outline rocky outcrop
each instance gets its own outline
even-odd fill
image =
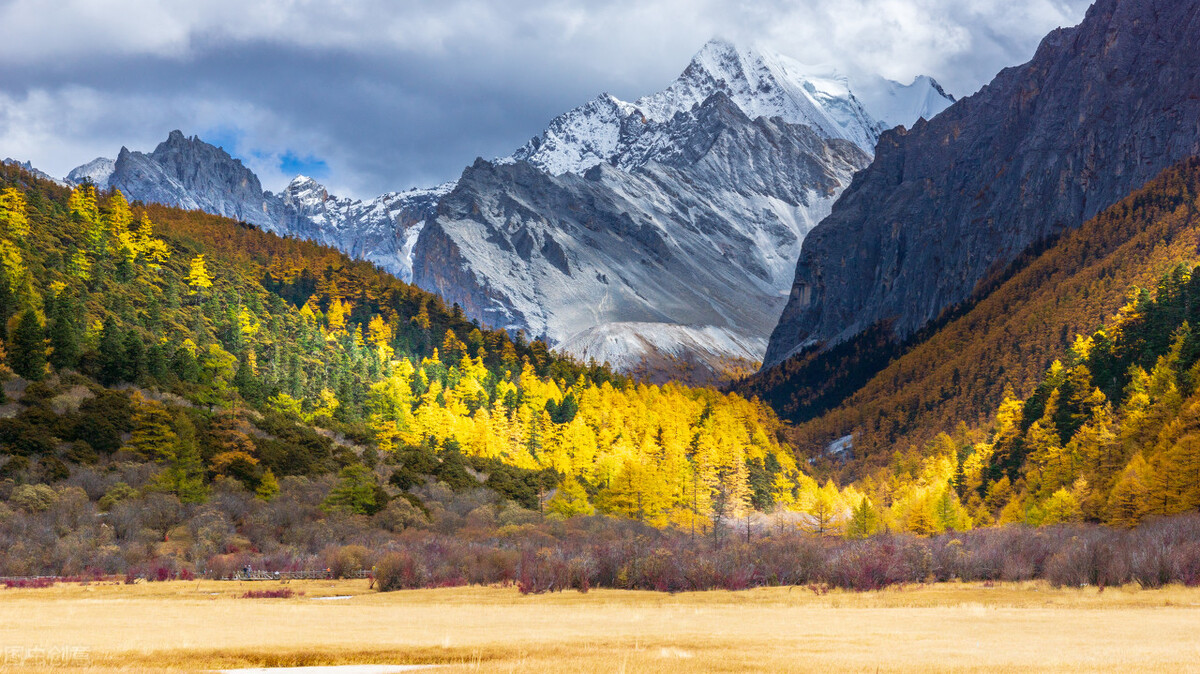
[[[195,209],[235,219],[277,232],[285,218],[278,198],[264,192],[258,178],[253,172],[223,150],[193,137],[188,139],[177,129],[150,154],[121,149],[109,180],[109,186],[120,190],[130,198],[188,209]]]
[[[368,201],[335,196],[329,193],[325,187],[308,177],[298,176],[284,190],[280,196],[285,217],[282,232],[335,247],[354,257],[371,261],[408,282],[412,280],[413,249],[426,221],[435,215],[438,201],[450,191],[452,183],[433,188],[388,193]]]
[[[774,119],[751,119],[723,93],[714,94],[699,107],[663,123],[648,122],[644,134],[672,137],[639,168],[627,171],[603,162],[580,174],[551,175],[528,162],[496,163],[480,160],[465,171],[419,239],[414,254],[414,282],[443,296],[486,323],[544,338],[585,358],[598,357],[628,369],[666,355],[717,368],[731,362],[757,362],[783,302],[796,252],[805,233],[824,215],[853,172],[866,164],[869,157],[850,141],[824,138],[811,128]]]
[[[828,346],[876,324],[888,323],[898,337],[908,336],[950,306],[967,298],[980,281],[1009,263],[1033,243],[1079,225],[1182,158],[1200,153],[1200,32],[1200,2],[1170,0],[1098,0],[1078,27],[1057,30],[1044,39],[1031,62],[1002,71],[989,85],[927,122],[884,133],[871,166],[857,176],[826,218],[804,241],[787,307],[771,338],[765,362],[775,364],[806,346]]]

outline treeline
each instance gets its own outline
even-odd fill
[[[478,326],[435,297],[366,264],[309,242],[285,239],[216,216],[127,202],[119,192],[99,193],[89,184],[69,191],[6,166],[0,174],[0,332],[4,347],[5,412],[0,420],[0,496],[10,500],[40,484],[56,494],[79,472],[126,476],[100,492],[84,489],[97,505],[162,493],[181,506],[208,502],[218,485],[233,482],[265,502],[275,498],[285,478],[337,476],[325,509],[368,517],[400,502],[423,506],[413,492],[433,480],[464,491],[483,485],[523,508],[566,516],[595,512],[702,531],[757,510],[804,503],[819,487],[799,470],[771,410],[756,402],[706,389],[639,384],[593,364],[584,365],[549,352],[543,343]]]
[[[485,488],[457,491],[430,482],[410,492],[418,502],[398,498],[370,517],[327,507],[331,495],[344,491],[334,476],[283,478],[277,495],[266,501],[233,481],[218,481],[204,503],[182,503],[165,492],[127,493],[117,492],[119,481],[135,482],[145,467],[127,464],[118,472],[82,467],[56,488],[25,484],[0,510],[0,576],[56,575],[83,579],[114,575],[155,580],[232,576],[248,566],[257,571],[309,571],[343,577],[369,570],[380,589],[427,588],[477,584],[513,584],[526,593],[602,587],[659,591],[738,590],[763,586],[807,586],[818,594],[832,588],[874,590],[896,585],[958,580],[979,582],[1044,580],[1065,587],[1094,586],[1200,584],[1200,517],[1192,515],[1153,519],[1131,530],[1076,523],[1039,528],[1019,526],[989,528],[925,537],[896,532],[855,540],[815,536],[796,528],[758,520],[715,535],[654,528],[634,520],[595,516],[561,519],[525,509]]]

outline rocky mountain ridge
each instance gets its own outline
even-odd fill
[[[1200,153],[1200,52],[1189,47],[1200,40],[1200,3],[1160,0],[1098,0],[1078,27],[1057,30],[1045,38],[1030,63],[1003,70],[991,83],[934,118],[882,134],[872,165],[858,176],[834,206],[833,211],[804,241],[787,308],[771,338],[765,362],[774,364],[804,349],[833,345],[875,325],[886,324],[902,339],[938,316],[943,310],[967,298],[980,282],[1002,269],[1032,244],[1078,226],[1177,161]]]
[[[55,178],[33,166],[30,161],[22,161],[11,158],[6,158],[0,162],[0,165],[18,167],[41,179],[50,181],[60,185],[67,184],[62,180]]]

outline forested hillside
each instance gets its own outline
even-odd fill
[[[4,346],[4,406],[0,408],[0,495],[16,509],[41,513],[75,493],[102,515],[125,501],[143,508],[153,499],[186,508],[238,490],[267,503],[281,494],[320,493],[323,512],[429,520],[431,505],[417,495],[430,477],[457,492],[485,488],[515,508],[564,515],[598,512],[664,525],[699,527],[799,499],[817,486],[800,472],[772,412],[763,405],[709,389],[646,385],[552,354],[541,344],[480,327],[434,297],[372,267],[315,244],[276,237],[243,224],[197,212],[127,203],[119,192],[98,194],[89,184],[69,191],[8,166],[0,174],[0,333]],[[105,536],[93,525],[79,536]]]
[[[544,543],[552,521],[597,513],[694,535],[743,521],[749,538],[754,510],[776,515],[754,525],[760,537],[773,527],[857,538],[888,530],[930,535],[999,523],[1050,524],[1082,520],[1123,525],[1200,508],[1200,448],[1193,428],[1200,400],[1200,272],[1192,270],[1200,244],[1195,195],[1200,194],[1200,160],[1175,167],[1095,220],[995,279],[993,287],[911,345],[845,350],[850,362],[899,356],[834,411],[789,429],[758,401],[702,388],[648,385],[550,353],[543,345],[477,325],[433,296],[332,250],[203,213],[126,202],[119,192],[99,193],[89,184],[69,191],[8,166],[0,170],[0,335],[4,346],[0,419],[0,574],[219,569],[248,558],[280,568],[367,557],[339,546],[435,545],[429,536],[450,536],[524,549]],[[814,459],[824,485],[802,472],[793,445]],[[630,536],[603,523],[569,536]],[[828,443],[852,434],[850,451],[829,457]]]
[[[1090,335],[1129,301],[1136,288],[1153,288],[1161,277],[1181,262],[1194,261],[1200,242],[1196,195],[1200,193],[1200,161],[1190,160],[1172,168],[1107,211],[1004,274],[991,291],[950,313],[937,329],[901,350],[894,360],[832,411],[796,426],[794,436],[800,453],[819,457],[830,441],[853,432],[853,460],[840,466],[847,478],[864,475],[872,468],[888,464],[895,453],[923,445],[941,431],[955,429],[960,423],[976,428],[989,422],[1007,387],[1022,396],[1030,394],[1054,359],[1063,359],[1078,335]],[[787,373],[779,371],[764,376],[782,376],[780,394],[789,389]]]
[[[970,304],[957,309],[913,344],[902,347],[885,343],[866,359],[882,354],[901,354],[835,410],[798,426],[793,433],[801,450],[857,485],[890,525],[920,532],[1002,523],[1046,524],[1082,520],[1132,526],[1148,516],[1176,514],[1200,509],[1200,455],[1194,441],[1198,343],[1191,326],[1200,321],[1200,281],[1193,270],[1200,244],[1197,196],[1200,192],[1200,161],[1190,160],[1171,169],[1076,232],[1029,256]],[[830,441],[853,434],[849,451],[836,457],[826,454]],[[913,507],[931,494],[933,507]]]
[[[1086,521],[1131,527],[1152,516],[1176,515],[1200,510],[1200,335],[1190,327],[1200,321],[1200,269],[1180,264],[1161,279],[1152,291],[1134,288],[1131,299],[1100,329],[1087,336],[1077,336],[1062,360],[1054,360],[1030,394],[1019,398],[1009,388],[984,429],[975,432],[960,423],[953,435],[942,433],[919,449],[891,456],[888,466],[874,471],[860,485],[873,502],[888,505],[895,513],[910,496],[912,485],[925,485],[943,496],[932,517],[910,509],[902,524],[911,530],[926,533],[948,527],[941,512],[951,513],[959,528],[1018,523],[1039,525]]]

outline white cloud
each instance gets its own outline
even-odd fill
[[[238,149],[273,190],[286,179],[269,163],[286,151],[317,156],[330,163],[331,183],[358,195],[451,178],[477,155],[491,156],[518,146],[554,115],[604,90],[631,99],[667,85],[705,40],[719,34],[742,43],[757,43],[807,62],[833,65],[850,75],[874,73],[905,81],[920,73],[933,75],[958,96],[975,91],[1002,67],[1028,60],[1041,37],[1053,28],[1079,22],[1087,3],[1083,0],[535,0],[520,2],[481,0],[322,2],[303,0],[171,2],[165,0],[11,0],[0,7],[0,154],[29,160],[55,174],[100,154],[112,156],[121,145],[150,150],[173,127],[195,134],[210,129],[235,129],[242,142]]]

